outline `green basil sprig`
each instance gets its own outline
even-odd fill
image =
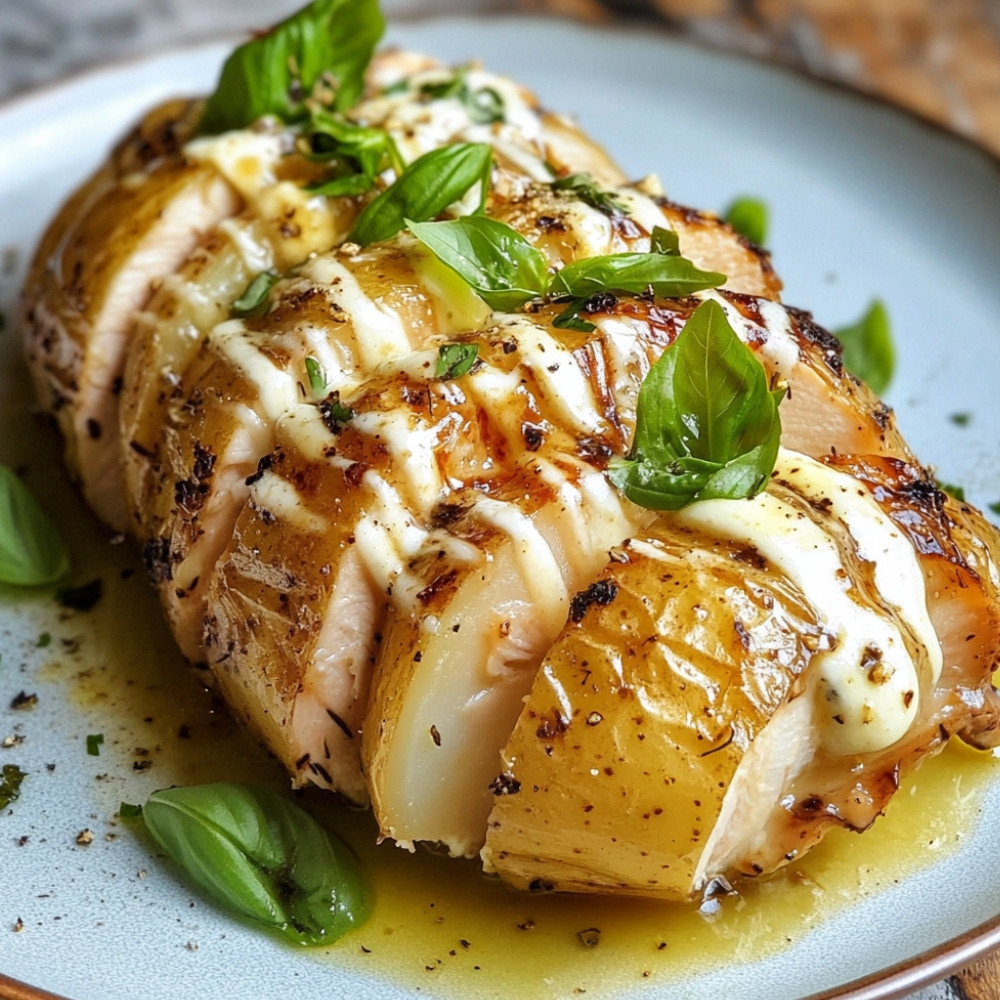
[[[504,223],[481,216],[468,216],[449,222],[417,223],[407,220],[409,230],[445,264],[466,281],[494,310],[511,311],[532,299],[548,296],[573,298],[571,305],[553,321],[556,326],[590,332],[595,327],[578,316],[587,299],[600,292],[640,295],[650,289],[657,294],[675,298],[724,283],[725,275],[700,270],[689,260],[678,255],[676,239],[671,239],[668,230],[654,231],[654,252],[617,254],[581,259],[550,276],[545,256],[517,231]]]
[[[749,196],[743,196],[732,201],[723,214],[723,218],[740,234],[758,246],[762,246],[766,243],[769,221],[769,212],[767,204],[761,199]]]
[[[36,586],[53,583],[65,576],[69,569],[68,556],[55,526],[17,475],[9,467],[0,465],[0,582],[17,586]]]
[[[356,195],[371,190],[379,174],[389,166],[399,174],[404,171],[404,163],[393,139],[387,132],[354,124],[321,109],[315,109],[311,115],[304,139],[301,145],[306,156],[311,159],[330,163],[335,174],[334,178],[309,186],[312,193],[332,196]]]
[[[330,77],[337,87],[332,107],[343,111],[356,103],[363,89],[364,73],[385,27],[377,0],[316,0],[264,34],[238,47],[225,62],[215,91],[207,101],[197,130],[203,134],[215,134],[248,126],[266,115],[273,115],[287,123],[303,120],[307,114],[305,101],[322,78]]]
[[[369,893],[360,872],[358,861],[346,844],[328,834],[308,813],[289,801],[264,789],[227,782],[155,791],[141,811],[150,834],[204,891],[244,916],[272,928],[301,945],[330,944],[366,918],[370,908]]]
[[[545,292],[548,282],[547,264],[545,256],[512,227],[486,216],[476,215],[445,222],[416,222],[407,218],[404,225],[444,263],[462,277],[492,309],[510,311]]]
[[[623,202],[616,199],[613,193],[601,190],[597,186],[590,172],[579,172],[556,180],[551,183],[552,190],[572,192],[579,199],[610,216],[627,214],[628,206]]]
[[[697,307],[676,340],[651,368],[639,391],[635,437],[628,456],[612,465],[608,477],[635,503],[655,510],[676,510],[698,500],[718,498],[739,499],[753,496],[765,486],[777,458],[781,427],[778,406],[785,390],[770,390],[763,366],[733,331],[720,304],[710,300]]]
[[[477,211],[482,211],[488,194],[492,159],[492,147],[481,143],[457,143],[429,151],[409,164],[396,180],[366,207],[356,221],[348,237],[348,241],[364,245],[389,239],[405,227],[407,219],[422,222],[433,218],[460,199],[476,185],[480,185],[481,193]]]
[[[895,362],[895,352],[888,313],[883,303],[875,299],[857,323],[833,331],[843,347],[843,364],[848,371],[863,381],[877,394],[883,393],[891,383]]]

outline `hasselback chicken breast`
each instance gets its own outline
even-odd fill
[[[288,85],[263,97],[246,67],[286,41],[287,22],[236,51],[208,101],[173,102],[151,113],[57,215],[40,246],[25,290],[26,354],[41,402],[58,420],[71,470],[100,519],[134,535],[184,656],[208,666],[227,703],[301,785],[316,785],[373,808],[382,835],[409,849],[424,841],[473,857],[518,888],[619,892],[682,899],[782,867],[839,825],[862,831],[884,810],[902,775],[955,735],[978,747],[1000,744],[994,670],[1000,612],[996,530],[973,509],[944,495],[904,441],[891,410],[843,367],[839,343],[805,312],[784,305],[769,255],[715,216],[672,203],[654,175],[632,183],[597,144],[518,85],[475,66],[446,67],[414,53],[384,52],[358,70],[353,47],[321,68],[307,51],[272,68]]]

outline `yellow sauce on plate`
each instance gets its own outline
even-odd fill
[[[644,900],[520,894],[483,875],[476,863],[437,856],[426,850],[413,855],[388,843],[376,846],[377,831],[369,813],[344,808],[324,792],[307,792],[299,800],[356,848],[374,888],[376,903],[370,922],[332,947],[302,957],[347,966],[368,977],[444,998],[464,998],[482,991],[502,997],[613,997],[652,982],[680,981],[721,964],[752,959],[781,950],[854,901],[888,887],[954,849],[977,822],[979,793],[996,774],[997,759],[953,742],[941,756],[928,761],[904,783],[885,816],[864,836],[834,830],[819,847],[772,879],[740,885],[740,895],[723,899],[715,916],[705,916],[695,907]],[[208,676],[185,664],[174,648],[131,543],[111,545],[101,529],[73,530],[75,564],[104,582],[103,599],[88,613],[41,609],[40,625],[52,631],[51,656],[38,678],[55,686],[79,714],[79,741],[94,732],[105,735],[100,758],[91,758],[104,819],[116,837],[139,836],[115,817],[120,801],[141,802],[157,787],[226,779],[265,783],[278,790],[287,786],[283,771],[241,733],[203,682]]]

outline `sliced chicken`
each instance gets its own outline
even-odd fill
[[[282,707],[246,694],[240,707],[284,760],[300,761],[299,780],[317,781],[312,762],[325,768],[317,782],[356,791],[361,787],[359,743],[383,832],[405,844],[426,840],[444,842],[454,853],[472,854],[481,847],[497,756],[516,720],[538,664],[565,621],[571,595],[593,579],[611,548],[630,535],[648,515],[624,504],[602,475],[607,456],[624,451],[632,433],[636,392],[650,364],[678,333],[699,301],[611,300],[589,315],[597,330],[587,335],[548,326],[558,305],[531,316],[493,316],[493,328],[457,338],[479,350],[474,370],[457,381],[434,378],[438,337],[427,350],[372,359],[369,377],[337,383],[341,404],[356,414],[342,423],[314,403],[293,407],[307,352],[344,351],[328,314],[330,292],[313,291],[301,305],[292,282],[254,337],[234,331],[233,343],[268,374],[244,383],[207,368],[202,378],[205,413],[244,412],[256,428],[268,419],[256,401],[276,398],[279,367],[288,386],[276,407],[278,438],[258,480],[248,462],[233,469],[233,484],[248,476],[250,501],[239,513],[234,539],[213,577],[210,568],[222,530],[207,540],[173,535],[198,585],[186,595],[192,626],[208,608],[208,662],[248,692],[266,688]],[[728,293],[718,296],[774,380],[788,380],[792,397],[832,407],[838,381],[844,416],[822,437],[815,424],[790,433],[797,446],[821,456],[858,442],[906,453],[900,441],[862,388],[843,374],[810,324],[774,304]],[[314,580],[299,554],[313,550],[312,535],[334,523],[355,538],[354,547],[324,542],[324,578]],[[317,623],[295,643],[270,643],[261,634],[279,635],[284,608],[289,631],[305,620]],[[290,323],[328,336],[288,353]],[[204,430],[187,432],[189,468]],[[265,680],[277,669],[289,680],[280,690]],[[376,666],[371,707],[364,716],[372,661]],[[266,631],[249,608],[270,609]],[[223,350],[222,327],[208,343],[215,354]],[[401,273],[392,286],[415,301]],[[355,355],[341,353],[340,364],[350,373]],[[345,594],[360,616],[343,613]],[[418,774],[422,775],[421,796],[410,793]],[[354,261],[389,252],[371,249]],[[428,337],[434,323],[414,327]]]
[[[876,819],[906,773],[956,733],[978,746],[999,744],[1000,701],[989,680],[999,654],[1000,580],[985,544],[997,544],[997,533],[970,509],[945,498],[919,468],[896,459],[835,456],[821,464],[784,452],[768,491],[753,501],[709,501],[659,518],[624,546],[595,582],[576,596],[570,622],[547,656],[503,757],[484,855],[486,866],[521,888],[619,892],[681,899],[735,877],[765,874],[801,855],[835,825],[863,831]]]
[[[118,455],[118,399],[128,338],[135,313],[147,304],[153,283],[173,272],[215,225],[240,209],[238,193],[209,165],[188,162],[177,155],[177,141],[168,139],[186,106],[157,111],[122,143],[114,158],[69,200],[49,228],[39,248],[25,288],[27,357],[38,397],[57,420],[64,439],[68,465],[80,481],[89,504],[102,519],[120,531],[126,526],[124,494]],[[160,146],[150,131],[159,130]]]

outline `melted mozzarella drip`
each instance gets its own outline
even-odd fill
[[[272,361],[247,334],[246,325],[242,319],[233,319],[220,324],[213,330],[210,339],[213,348],[241,371],[257,387],[260,406],[267,418],[272,421],[276,421],[299,401],[298,384],[296,379],[275,365]]]
[[[310,266],[311,274],[316,281],[329,287],[331,297],[351,319],[355,334],[360,366],[367,371],[374,369],[377,365],[409,350],[410,346],[409,337],[398,314],[368,296],[352,272],[332,253],[315,259]]]
[[[898,627],[877,609],[864,606],[854,598],[835,537],[795,505],[766,492],[750,500],[713,500],[696,503],[674,515],[682,523],[753,547],[801,590],[834,640],[834,648],[817,652],[810,665],[812,692],[824,748],[838,756],[874,751],[890,746],[905,735],[916,714],[920,695],[918,668]],[[807,500],[830,498],[834,517],[844,522],[863,559],[874,563],[876,582],[897,578],[889,590],[889,600],[918,644],[919,659],[940,670],[940,648],[927,615],[922,573],[911,545],[901,538],[870,495],[849,477],[811,459],[782,449],[776,465],[777,479],[803,492]]]

